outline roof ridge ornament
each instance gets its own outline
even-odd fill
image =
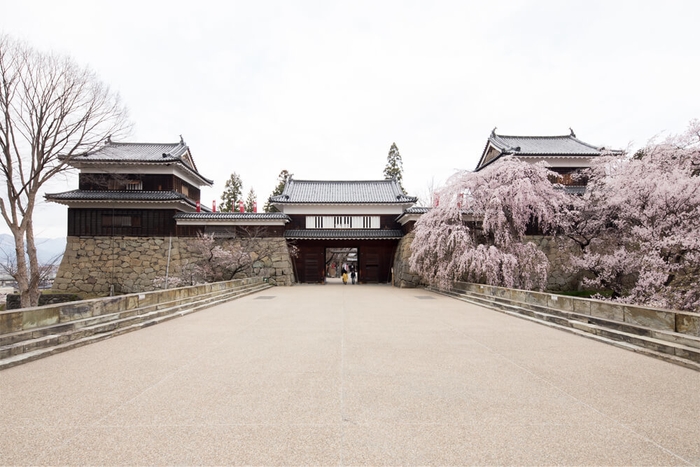
[[[576,138],[576,134],[575,134],[573,129],[570,127],[569,126],[570,132],[570,136]]]
[[[180,135],[180,144],[185,145],[185,143],[182,135]]]
[[[495,132],[497,128],[498,127],[494,127],[491,133],[492,138],[493,137],[496,137],[496,133]]]

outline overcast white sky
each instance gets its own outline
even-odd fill
[[[226,179],[234,171],[242,176],[245,192],[254,187],[261,207],[271,192],[281,169],[287,169],[298,179],[379,179],[391,144],[396,141],[404,162],[404,184],[409,194],[423,196],[431,183],[440,184],[457,169],[473,169],[494,126],[501,135],[567,135],[571,126],[582,141],[615,148],[639,147],[658,132],[681,132],[692,118],[700,117],[698,78],[700,74],[700,2],[694,1],[355,1],[62,1],[0,0],[0,32],[24,39],[38,49],[61,52],[94,69],[102,80],[118,91],[129,108],[134,127],[129,142],[177,142],[181,133],[192,151],[201,174],[216,181],[213,188],[203,190],[203,204],[219,199]],[[38,237],[66,236],[66,208],[50,203],[40,206],[34,220]],[[74,179],[49,189],[60,192],[78,187]]]

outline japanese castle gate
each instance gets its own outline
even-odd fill
[[[325,282],[327,250],[352,249],[357,252],[357,270],[360,282],[390,282],[395,252],[400,239],[413,228],[415,222],[428,208],[414,208],[417,198],[406,195],[396,180],[330,181],[289,179],[282,194],[269,199],[279,213],[247,213],[213,212],[200,204],[200,188],[214,183],[199,173],[189,148],[183,140],[170,144],[113,142],[108,138],[104,146],[90,153],[73,158],[67,163],[80,170],[78,190],[46,195],[47,200],[68,206],[68,247],[57,276],[63,290],[104,292],[106,275],[113,275],[115,258],[103,252],[114,250],[113,241],[106,247],[100,243],[103,238],[122,238],[121,256],[132,255],[133,261],[121,261],[121,275],[133,283],[133,289],[148,290],[152,285],[152,275],[164,272],[151,270],[163,263],[162,253],[157,245],[175,237],[187,243],[187,238],[207,232],[231,238],[255,230],[257,238],[267,239],[268,245],[274,245],[276,262],[255,274],[282,277],[282,283],[291,284],[292,268],[297,282],[316,283]],[[570,135],[540,137],[497,135],[494,130],[488,139],[476,169],[480,170],[505,156],[513,156],[531,162],[546,161],[570,193],[583,193],[585,180],[572,174],[588,166],[606,150],[577,140],[572,130]],[[290,258],[284,244],[296,245],[297,256]],[[149,262],[151,273],[145,273],[144,262]],[[146,251],[154,257],[142,257]],[[84,286],[85,281],[96,285]]]
[[[357,248],[357,270],[360,283],[391,282],[391,270],[396,246],[405,233],[402,227],[409,228],[404,212],[416,202],[416,198],[405,195],[396,180],[356,181],[309,181],[289,179],[282,194],[271,198],[271,203],[290,219],[283,236],[297,246],[299,254],[294,258],[298,280],[307,283],[323,282],[326,271],[326,249]]]

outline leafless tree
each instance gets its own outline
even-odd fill
[[[45,284],[49,282],[55,274],[58,268],[58,264],[62,258],[61,254],[51,257],[40,264],[38,269],[39,275],[39,284]],[[1,248],[0,249],[0,272],[8,275],[12,277],[17,281],[17,274],[18,270],[16,258],[14,252],[8,252]]]
[[[129,129],[127,113],[118,96],[99,80],[91,70],[79,66],[68,57],[40,52],[7,36],[0,35],[0,169],[6,183],[6,191],[0,198],[0,211],[14,238],[17,271],[16,275],[22,308],[38,304],[41,268],[38,262],[32,219],[39,191],[51,178],[68,169],[71,159],[95,149],[110,135],[121,135]]]
[[[431,177],[430,181],[426,185],[424,189],[419,193],[417,205],[424,207],[430,207],[434,206],[435,202],[435,193],[438,187],[434,177]]]

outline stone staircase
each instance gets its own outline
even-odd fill
[[[133,331],[205,309],[238,298],[270,288],[269,284],[261,282],[243,282],[231,288],[209,290],[204,293],[191,294],[164,300],[144,300],[145,304],[122,310],[36,327],[8,333],[0,334],[0,370],[18,365]],[[73,302],[79,304],[85,302]]]
[[[555,308],[541,304],[531,303],[506,297],[480,293],[474,290],[454,289],[447,291],[429,287],[428,290],[455,298],[459,300],[493,309],[504,313],[602,342],[689,368],[700,372],[700,337],[685,333],[681,333],[623,321]]]

